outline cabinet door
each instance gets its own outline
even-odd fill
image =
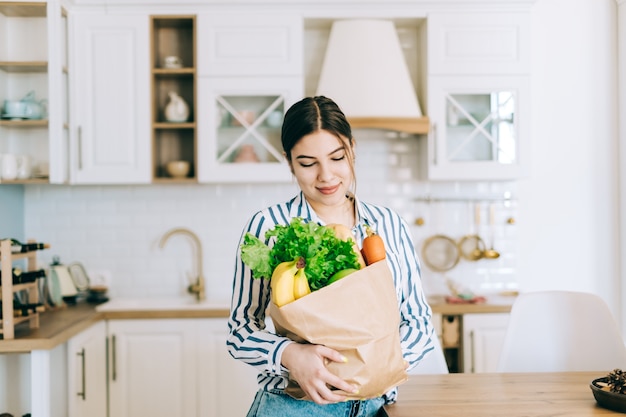
[[[486,314],[467,314],[463,316],[463,341],[464,363],[464,372],[469,373],[487,373],[496,372],[498,362],[504,339],[508,323],[509,317],[509,313],[490,313]]]
[[[151,176],[149,80],[149,16],[101,15],[74,15],[71,24],[73,48],[70,58],[73,69],[71,100],[73,117],[71,133],[72,152],[71,165],[71,178],[73,183],[149,183]]]
[[[459,11],[457,12],[445,12],[429,13],[427,19],[428,31],[428,74],[447,75],[528,74],[530,70],[530,12],[475,12]]]
[[[68,382],[68,416],[73,417],[107,417],[107,391],[106,360],[106,327],[104,322],[99,322],[69,340],[67,344]]]
[[[284,112],[297,100],[302,97],[302,77],[266,78],[223,78],[203,77],[198,80],[199,87],[198,148],[198,173],[200,182],[287,182],[291,180],[291,174],[283,155],[280,134]]]
[[[198,377],[196,366],[197,349],[195,320],[165,319],[161,320],[108,320],[109,344],[109,364],[110,415],[118,417],[150,416],[155,417],[188,416],[197,416],[196,382]]]
[[[274,12],[263,15],[247,15],[238,13],[207,13],[198,15],[198,75],[203,76],[284,76],[303,75],[303,21],[301,16],[291,15],[278,15]]]
[[[431,133],[426,140],[426,149],[422,148],[422,167],[428,171],[424,175],[430,180],[513,180],[526,175],[529,137],[528,121],[529,113],[529,80],[526,76],[462,77],[434,76],[429,78],[429,112],[433,125]]]
[[[257,389],[257,370],[251,366],[236,360],[227,353],[226,343],[228,332],[227,319],[203,319],[202,329],[199,333],[199,350],[201,354],[201,360],[198,367],[199,371],[199,416],[245,416],[253,401]]]

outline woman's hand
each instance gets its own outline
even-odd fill
[[[326,361],[345,362],[345,358],[337,351],[321,345],[290,343],[285,349],[282,355],[282,364],[289,370],[291,379],[295,380],[299,384],[301,389],[317,404],[326,404],[340,402],[346,400],[346,396],[335,393],[329,386],[348,392],[357,393],[355,387],[331,373],[325,366]]]

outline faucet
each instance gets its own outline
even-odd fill
[[[191,240],[193,249],[193,253],[196,265],[197,278],[188,287],[188,292],[195,295],[198,301],[202,301],[206,298],[205,289],[205,281],[203,275],[202,252],[202,246],[199,238],[195,233],[188,229],[182,228],[176,228],[168,231],[162,236],[159,242],[159,247],[163,248],[170,237],[177,234],[187,235]]]

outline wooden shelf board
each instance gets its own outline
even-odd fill
[[[18,3],[14,2],[4,2],[0,1],[0,13],[8,17],[47,17],[47,6],[46,2],[22,2]]]
[[[192,129],[196,127],[196,123],[194,122],[185,122],[181,123],[177,122],[158,122],[153,124],[153,128],[158,129]]]
[[[429,132],[430,124],[428,117],[410,118],[394,118],[372,117],[349,117],[348,120],[353,129],[362,128],[376,128],[402,132],[413,134],[426,134]]]
[[[44,128],[48,127],[48,119],[33,120],[23,119],[19,120],[3,119],[0,122],[0,126],[15,127],[32,128],[36,127],[40,128]]]
[[[0,61],[0,70],[12,73],[44,73],[48,71],[48,61]]]
[[[166,68],[154,68],[152,69],[152,73],[156,75],[191,75],[195,74],[195,68],[190,67],[188,68],[180,68],[176,69]]]
[[[5,179],[0,181],[0,185],[5,184],[20,184],[24,185],[31,184],[49,184],[49,177],[43,177],[41,178],[31,178],[25,179],[7,180]]]
[[[193,177],[179,179],[181,178],[159,177],[155,177],[157,178],[153,178],[152,183],[157,184],[197,184],[198,182],[197,178],[191,178]]]

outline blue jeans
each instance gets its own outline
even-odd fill
[[[325,405],[319,405],[311,401],[305,400],[297,400],[284,393],[277,391],[271,391],[259,390],[249,411],[246,417],[302,417],[306,416],[325,417],[375,417],[382,408],[384,401],[382,397],[360,401],[349,401]]]

